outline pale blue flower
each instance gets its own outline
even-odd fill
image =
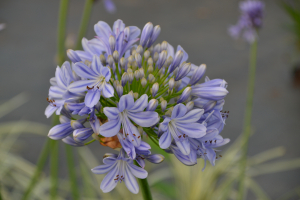
[[[110,13],[112,13],[116,12],[116,7],[113,1],[111,0],[103,0],[104,6],[106,10]]]
[[[126,186],[132,193],[137,194],[139,191],[139,187],[135,177],[142,179],[145,179],[148,175],[147,171],[133,164],[133,160],[125,157],[125,153],[123,149],[121,149],[119,155],[113,154],[109,154],[109,156],[104,158],[103,161],[104,165],[101,165],[96,167],[92,169],[92,172],[96,174],[103,174],[107,173],[107,174],[102,181],[100,186],[101,190],[105,193],[109,192],[115,188],[118,182],[120,182],[120,184],[123,180]]]
[[[85,97],[85,103],[87,107],[93,107],[99,102],[100,98],[101,94],[102,95],[106,98],[112,97],[114,93],[114,90],[112,86],[108,83],[111,76],[111,73],[108,67],[103,67],[98,56],[94,56],[91,65],[91,67],[86,66],[85,64],[80,62],[76,63],[74,67],[74,71],[81,77],[88,80],[82,80],[74,82],[68,87],[71,92],[78,93],[82,92],[87,91],[87,93]]]
[[[176,144],[181,151],[184,155],[188,155],[190,152],[190,144],[188,139],[189,137],[194,138],[199,138],[205,135],[206,131],[206,127],[202,124],[196,123],[201,117],[204,111],[201,109],[194,109],[188,112],[186,106],[182,104],[178,104],[173,109],[171,117],[166,117],[160,125],[160,129],[163,133],[159,140],[159,144],[162,149],[168,148],[171,144],[173,138]]]
[[[135,125],[131,121],[131,120],[138,125],[142,127],[150,127],[154,125],[159,121],[159,117],[157,113],[152,111],[144,111],[148,104],[148,96],[144,94],[139,99],[134,102],[134,98],[130,95],[124,95],[121,97],[117,107],[105,107],[103,111],[110,121],[104,124],[100,128],[100,134],[106,137],[111,137],[117,134],[120,130],[122,124],[123,133],[133,145],[137,147],[141,144],[141,136],[138,130]]]

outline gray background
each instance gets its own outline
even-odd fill
[[[94,7],[87,36],[90,40],[94,36],[93,25],[100,20],[105,21],[112,25],[115,20],[120,18],[128,25],[135,25],[141,28],[149,21],[161,25],[162,31],[158,39],[159,43],[166,40],[174,46],[181,45],[188,52],[190,61],[196,64],[206,63],[208,67],[207,74],[210,78],[224,78],[229,84],[229,92],[224,109],[230,111],[230,116],[222,135],[234,141],[242,130],[248,70],[248,55],[249,47],[247,43],[240,41],[234,41],[227,35],[227,29],[230,24],[235,24],[239,15],[237,0],[228,0],[224,1],[216,0],[115,0],[118,13],[110,14],[104,10],[102,2],[97,2]],[[24,91],[30,93],[30,102],[5,117],[4,121],[23,119],[49,124],[51,120],[47,119],[44,115],[44,110],[47,105],[46,99],[48,92],[50,78],[54,76],[55,69],[56,37],[59,0],[0,0],[0,23],[6,23],[7,28],[0,33],[0,102],[7,100]],[[293,45],[290,33],[284,27],[289,21],[276,2],[268,0],[266,4],[264,27],[261,33],[258,47],[259,51],[253,118],[253,127],[256,133],[250,138],[249,154],[254,155],[264,150],[283,145],[286,149],[284,160],[300,156],[299,140],[300,120],[299,88],[293,88],[291,78],[291,63],[290,55],[293,51]],[[273,199],[300,184],[300,169],[274,174],[265,175],[255,178]],[[46,138],[26,135],[21,137],[22,156],[35,163],[40,150]],[[75,36],[78,29],[83,8],[84,0],[70,0],[67,34]]]

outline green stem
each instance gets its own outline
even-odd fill
[[[47,139],[46,143],[43,147],[43,149],[38,160],[37,166],[28,186],[23,195],[22,200],[26,200],[29,198],[30,194],[34,188],[37,183],[43,168],[45,166],[48,156],[50,150],[50,146],[51,140],[49,139]]]
[[[59,65],[60,65],[64,62],[65,58],[65,42],[67,18],[67,13],[69,0],[61,0],[60,5],[59,15],[58,30],[57,50],[57,60]]]
[[[59,150],[58,141],[54,140],[51,140],[51,146],[50,144],[51,149],[50,156],[50,177],[51,181],[50,192],[50,198],[51,200],[55,200],[57,195],[58,181],[58,164]]]
[[[149,185],[147,179],[147,178],[143,179],[138,179],[139,181],[139,183],[141,190],[144,200],[152,200],[152,196]]]
[[[250,58],[250,65],[248,83],[248,91],[247,98],[245,115],[244,124],[244,128],[242,142],[242,148],[240,164],[240,170],[239,185],[238,198],[236,199],[240,200],[244,199],[245,194],[245,178],[247,163],[248,142],[251,132],[251,123],[254,93],[255,83],[255,79],[257,48],[257,40],[256,40],[252,43],[251,47]]]
[[[83,13],[81,22],[80,26],[77,41],[75,50],[76,49],[81,49],[81,41],[82,39],[85,35],[88,27],[90,17],[94,0],[86,0]]]
[[[66,150],[67,161],[69,176],[70,185],[71,189],[71,193],[73,200],[78,200],[80,199],[79,194],[79,189],[77,185],[75,166],[74,160],[73,157],[73,153],[72,146],[66,144],[65,146]]]

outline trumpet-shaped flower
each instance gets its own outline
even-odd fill
[[[204,111],[201,109],[194,109],[188,112],[186,106],[182,104],[178,104],[173,109],[171,117],[166,117],[160,125],[160,131],[164,132],[161,136],[159,140],[159,144],[162,149],[166,149],[170,146],[172,141],[172,137],[178,147],[184,155],[190,155],[190,146],[189,137],[194,138],[199,138],[205,135],[206,131],[206,127],[202,124],[196,123],[200,118]]]
[[[140,133],[137,128],[130,120],[130,119],[135,123],[142,127],[150,127],[154,125],[158,122],[159,118],[158,114],[153,111],[144,111],[148,104],[148,96],[144,94],[139,99],[134,102],[132,95],[128,94],[121,97],[117,107],[105,107],[104,112],[110,121],[104,124],[100,128],[100,134],[106,137],[111,137],[115,135],[119,132],[122,124],[123,133],[124,137],[127,137],[130,142],[135,146],[140,146],[141,141],[141,137]]]
[[[118,182],[120,182],[120,184],[123,180],[126,186],[132,193],[137,194],[139,191],[139,187],[135,177],[142,179],[145,179],[148,175],[147,171],[133,164],[133,160],[125,157],[125,153],[123,149],[122,148],[119,154],[119,155],[114,154],[110,154],[109,156],[104,158],[103,161],[104,165],[101,165],[96,167],[92,169],[92,172],[96,174],[103,174],[107,173],[107,174],[102,181],[100,187],[102,191],[106,193],[109,192],[115,188]]]
[[[111,73],[108,67],[103,67],[100,61],[100,57],[94,56],[90,67],[84,64],[79,62],[75,64],[74,69],[75,72],[81,77],[89,80],[83,80],[75,82],[72,83],[69,87],[70,92],[78,93],[82,92],[87,91],[87,93],[85,97],[85,102],[86,106],[91,107],[93,107],[99,102],[101,93],[105,98],[107,98],[112,97],[114,93],[114,90],[112,86],[108,83],[111,76]]]

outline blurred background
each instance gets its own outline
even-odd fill
[[[234,142],[242,132],[248,73],[248,63],[249,45],[245,42],[232,40],[227,32],[228,27],[236,23],[239,16],[238,0],[228,0],[224,1],[214,0],[114,0],[118,11],[111,15],[105,10],[101,1],[97,1],[94,6],[86,38],[90,39],[94,36],[93,25],[100,20],[112,25],[115,20],[122,19],[126,25],[135,25],[142,29],[145,24],[150,21],[155,25],[159,24],[162,30],[157,42],[165,40],[174,46],[180,45],[188,52],[190,61],[198,65],[203,63],[207,64],[207,77],[225,79],[228,83],[229,94],[226,98],[225,110],[231,112],[222,135]],[[56,43],[59,0],[0,0],[0,23],[6,23],[6,28],[0,32],[0,104],[25,91],[24,104],[1,118],[1,123],[19,120],[25,120],[41,123],[50,126],[52,120],[45,118],[44,111],[48,104],[46,100],[50,84],[49,79],[54,76],[56,65]],[[267,0],[265,13],[264,26],[261,31],[258,46],[258,57],[253,118],[253,127],[254,133],[250,140],[249,147],[249,155],[252,156],[269,149],[282,146],[285,150],[284,157],[274,159],[288,160],[300,157],[300,122],[300,89],[295,81],[294,70],[293,66],[300,60],[300,56],[295,48],[293,35],[286,26],[292,22],[281,7],[278,1]],[[254,178],[272,200],[300,186],[300,168],[291,170],[261,175]],[[32,163],[36,163],[40,152],[46,140],[48,132],[40,132],[39,136],[30,134],[22,133],[9,150]],[[75,43],[83,9],[84,1],[80,0],[71,0],[69,9],[67,29],[67,47]],[[93,142],[91,149],[100,162],[104,153],[111,151]],[[64,150],[62,148],[60,162],[60,177],[66,177]],[[170,166],[166,163],[158,167]],[[222,149],[229,148],[230,143]],[[253,199],[250,193],[247,198]],[[289,199],[299,199],[293,196]]]

